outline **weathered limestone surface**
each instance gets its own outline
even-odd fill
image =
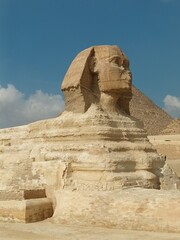
[[[176,232],[180,232],[180,191],[168,191],[148,189],[126,189],[128,190],[96,192],[85,191],[76,191],[72,192],[68,191],[59,191],[57,198],[60,203],[57,207],[52,221],[65,224],[86,225],[105,226],[109,228],[113,228],[143,230],[155,231]]]
[[[30,195],[45,188],[47,199],[51,201],[54,209],[54,221],[70,223],[89,224],[135,229],[173,231],[179,231],[180,222],[178,217],[179,211],[176,207],[179,203],[179,192],[170,194],[163,191],[149,189],[160,189],[162,174],[161,169],[164,165],[164,158],[160,157],[156,150],[149,141],[141,123],[129,115],[129,102],[131,98],[131,74],[128,59],[117,46],[100,46],[87,49],[77,56],[66,74],[62,87],[63,92],[65,96],[66,110],[57,118],[41,121],[17,128],[5,129],[0,131],[0,190],[6,192],[31,190]],[[125,189],[140,188],[141,190],[126,191]],[[164,209],[165,213],[157,210],[163,207],[169,210]],[[171,223],[172,215],[177,221]],[[37,198],[30,201],[42,201]],[[172,209],[170,202],[174,204]]]
[[[178,160],[172,160],[168,161],[168,163],[173,171],[174,171],[179,178],[180,180],[180,159]]]
[[[176,167],[175,170],[173,165],[172,167],[171,161],[168,161],[164,166],[162,169],[162,175],[165,177],[161,178],[161,188],[165,190],[180,189],[180,179],[177,173]]]
[[[73,188],[89,190],[96,188],[100,190],[108,190],[119,189],[130,186],[140,186],[150,188],[159,188],[159,183],[158,178],[160,174],[160,168],[163,162],[149,142],[142,128],[139,127],[139,123],[127,116],[115,116],[106,113],[94,105],[84,114],[65,112],[58,118],[34,123],[27,126],[22,128],[13,129],[13,135],[10,129],[1,130],[1,142],[2,140],[0,157],[1,165],[1,176],[3,176],[1,186],[1,190],[25,189],[37,189],[45,187],[50,190],[60,188]]]

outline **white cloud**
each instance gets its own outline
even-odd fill
[[[40,90],[37,91],[27,99],[24,94],[15,88],[13,85],[9,84],[6,89],[0,86],[0,128],[16,126],[26,124],[35,121],[49,118],[58,116],[64,109],[64,103],[62,97],[59,95],[51,95],[44,93]]]
[[[180,97],[173,96],[169,95],[168,95],[164,98],[163,103],[164,101],[164,110],[170,114],[172,116],[178,118],[180,118]]]

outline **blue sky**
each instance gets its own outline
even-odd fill
[[[38,119],[56,116],[63,108],[63,98],[61,97],[60,86],[69,65],[79,51],[93,45],[109,44],[118,45],[126,54],[130,60],[130,66],[133,76],[133,84],[152,100],[159,106],[169,112],[173,117],[180,117],[180,0],[0,0],[0,128],[24,124]]]

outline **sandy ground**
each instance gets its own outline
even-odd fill
[[[180,233],[163,233],[139,231],[134,231],[114,229],[103,228],[91,227],[86,227],[72,226],[52,224],[52,223],[45,221],[46,222],[33,223],[29,224],[19,223],[0,223],[0,240],[36,240],[34,239],[41,240],[78,240],[133,240],[131,239],[138,240],[140,239],[145,240],[150,240],[154,239],[161,240],[180,240]]]
[[[160,155],[165,156],[168,161],[175,160],[179,160],[180,162],[180,134],[176,134],[178,135],[164,135],[148,136],[148,138],[157,150]],[[177,170],[177,174],[180,178],[180,166],[178,162],[172,162],[171,161],[173,170],[179,169]]]
[[[148,136],[148,138],[153,139],[157,141],[169,141],[172,142],[170,141],[174,142],[173,141],[177,143],[179,143],[180,141],[180,134],[175,134],[177,135],[162,135]]]

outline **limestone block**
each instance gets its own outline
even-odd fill
[[[3,201],[12,200],[19,200],[28,199],[41,198],[45,198],[46,196],[45,189],[39,189],[33,190],[35,189],[30,189],[28,190],[0,190],[0,201],[5,200]]]
[[[51,200],[46,198],[39,198],[41,199],[36,199],[26,200],[26,207],[25,212],[26,210],[25,218],[25,222],[29,223],[32,222],[41,221],[48,218],[52,217],[53,213],[53,209]]]
[[[168,163],[166,163],[162,169],[162,176],[160,180],[161,184],[161,189],[168,190],[176,189],[180,189],[180,179],[177,175],[176,172],[174,172],[170,166],[172,165]]]
[[[132,230],[136,230],[172,232],[180,232],[180,191],[170,191],[143,189],[136,189],[131,189],[116,191],[75,191],[59,191],[56,193],[57,201],[57,205],[52,220],[57,223],[80,225],[97,226]]]
[[[26,207],[26,200],[20,200],[22,201],[14,200],[11,200],[7,201],[0,201],[0,221],[15,222],[25,222],[26,216],[24,215],[26,215],[25,211]]]
[[[41,221],[50,217],[53,215],[53,209],[52,204],[50,200],[46,198],[40,198],[38,199],[18,200],[16,200],[0,201],[0,221],[17,222],[24,222],[28,223],[32,222]]]

